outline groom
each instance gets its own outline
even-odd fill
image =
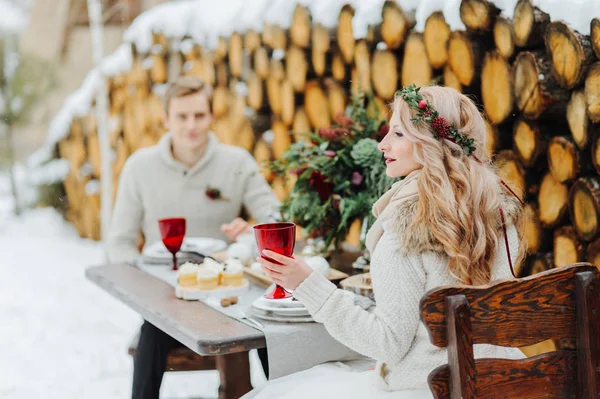
[[[280,203],[260,172],[257,163],[247,151],[241,148],[221,144],[209,129],[213,120],[211,106],[211,87],[196,77],[180,77],[170,84],[165,95],[164,122],[169,131],[161,139],[157,145],[139,150],[130,156],[122,170],[108,241],[108,254],[111,262],[132,261],[138,257],[138,239],[141,231],[148,245],[161,240],[158,224],[159,219],[171,217],[184,217],[187,221],[187,237],[209,237],[234,241],[238,235],[249,230],[248,223],[239,217],[243,207],[259,222],[276,219]],[[169,349],[181,344],[145,320],[142,328],[134,365],[132,398],[158,398]],[[267,374],[266,349],[258,352]]]

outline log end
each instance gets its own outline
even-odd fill
[[[545,33],[545,42],[547,51],[550,57],[551,65],[551,71],[558,84],[564,88],[570,89],[576,86],[581,80],[585,71],[586,63],[584,51],[581,41],[569,27],[562,21],[550,22]]]
[[[403,87],[411,84],[415,84],[419,86],[428,85],[430,84],[433,76],[431,67],[426,52],[422,34],[413,31],[409,36],[406,42],[402,67],[401,76],[401,83]]]
[[[446,22],[442,12],[440,11],[435,11],[427,18],[423,34],[425,47],[430,64],[435,69],[439,69],[445,65],[448,57],[447,46],[451,31],[449,26]]]
[[[554,254],[553,258],[554,268],[562,267],[576,263],[582,260],[582,245],[576,234],[575,229],[571,226],[564,226],[554,231]]]
[[[562,183],[570,181],[576,178],[579,173],[579,156],[574,142],[566,137],[558,136],[552,138],[548,145],[547,153],[549,169],[554,178],[558,181]]]
[[[344,62],[348,64],[352,62],[354,54],[355,44],[352,22],[354,15],[354,10],[352,6],[346,4],[341,10],[338,18],[337,35],[336,35],[338,46],[343,57]]]
[[[390,0],[386,0],[383,5],[382,12],[381,35],[383,40],[389,49],[397,49],[403,43],[408,32],[413,27],[414,21],[410,15],[405,13],[395,1]]]
[[[600,123],[600,60],[590,67],[585,82],[585,93],[587,108],[587,112],[590,119],[593,123]]]
[[[515,44],[520,47],[525,47],[533,28],[534,20],[534,7],[530,0],[519,0],[515,6],[513,21],[513,25],[515,36]]]
[[[481,75],[481,89],[484,108],[492,123],[499,124],[502,122],[511,114],[513,106],[513,89],[511,68],[505,58],[501,56],[498,51],[493,51],[486,54],[484,58]]]
[[[495,45],[500,55],[507,59],[513,56],[515,44],[514,31],[513,26],[509,20],[503,17],[498,17],[495,22],[493,32]]]
[[[448,47],[449,63],[453,71],[456,75],[462,85],[469,86],[475,77],[476,63],[475,55],[472,43],[465,32],[455,31],[451,33]]]
[[[590,128],[590,122],[587,114],[585,94],[583,90],[576,90],[571,93],[571,97],[567,106],[566,115],[567,120],[571,133],[573,139],[579,149],[585,149],[589,143],[590,139],[588,132]]]
[[[386,100],[391,100],[396,92],[398,79],[398,63],[395,55],[391,51],[385,50],[379,50],[374,53],[371,68],[371,78],[375,92],[382,98]]]
[[[535,164],[540,154],[541,136],[539,127],[535,124],[523,119],[519,118],[515,123],[513,130],[513,144],[515,152],[522,161],[524,166],[531,167]]]
[[[485,32],[490,30],[496,16],[501,11],[492,3],[485,0],[462,0],[459,9],[459,13],[461,20],[465,25],[468,31],[475,32]]]
[[[600,179],[597,177],[589,177],[587,178],[581,178],[576,181],[571,188],[569,195],[569,210],[571,221],[579,236],[585,241],[590,241],[594,239],[598,236],[600,223]]]
[[[547,228],[552,228],[560,223],[568,208],[568,187],[555,179],[550,172],[543,177],[541,182],[538,197],[538,205],[540,220],[543,226]]]

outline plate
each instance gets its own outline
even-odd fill
[[[272,321],[287,323],[308,323],[315,322],[311,316],[291,316],[273,315],[266,312],[261,311],[253,307],[250,307],[249,312],[253,316],[257,318]]]
[[[183,251],[194,251],[203,254],[208,254],[221,251],[227,248],[227,243],[223,240],[207,237],[185,237],[181,249]],[[162,241],[158,241],[144,248],[142,255],[147,258],[152,258],[170,260],[172,257],[171,253],[167,250]]]
[[[264,302],[259,299],[255,301],[252,305],[255,309],[265,312],[267,314],[287,316],[308,316],[310,315],[306,307],[282,307],[273,305],[267,302]]]
[[[264,297],[261,297],[257,299],[256,298],[255,302],[264,304],[271,307],[290,308],[305,308],[305,305],[300,302],[301,301],[296,300],[292,297],[283,299],[268,299]],[[268,288],[265,292],[270,291],[275,286],[273,285]]]

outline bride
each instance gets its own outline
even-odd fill
[[[419,303],[427,291],[440,286],[461,284],[478,285],[512,277],[512,266],[522,260],[523,248],[519,246],[522,206],[518,199],[507,192],[484,153],[486,127],[481,115],[470,99],[451,88],[433,86],[420,88],[411,85],[398,92],[395,98],[389,132],[379,144],[388,177],[406,177],[397,183],[374,204],[373,213],[378,218],[367,234],[366,245],[371,254],[371,279],[376,303],[366,309],[355,302],[354,295],[340,289],[302,261],[267,251],[263,254],[283,264],[278,265],[259,258],[264,270],[275,282],[294,292],[294,297],[303,303],[316,321],[322,323],[333,337],[350,348],[376,361],[375,369],[364,362],[328,363],[271,381],[247,394],[244,398],[327,398],[331,397],[387,399],[412,398],[433,398],[427,386],[427,376],[436,367],[447,362],[447,351],[431,345],[425,326],[420,322]],[[475,357],[507,357],[504,348],[476,344]]]

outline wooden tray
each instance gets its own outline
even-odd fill
[[[196,300],[207,299],[211,297],[215,297],[219,298],[237,295],[241,295],[249,290],[249,282],[247,279],[243,279],[243,284],[240,286],[230,286],[220,285],[216,288],[211,290],[202,290],[194,286],[192,287],[177,285],[175,290],[176,298],[193,301]]]
[[[358,295],[364,296],[373,300],[374,300],[373,290],[371,284],[365,283],[365,277],[370,278],[370,273],[364,273],[362,274],[354,275],[345,279],[340,282],[340,286],[344,289],[353,292]]]
[[[257,284],[269,287],[272,283],[271,279],[267,276],[261,273],[256,272],[245,266],[244,271],[245,275],[252,281]],[[332,281],[342,280],[348,277],[349,275],[336,269],[330,268],[327,278]],[[225,262],[227,258],[227,251],[221,251],[210,255],[220,262]]]
[[[244,272],[247,277],[252,281],[257,284],[262,285],[267,287],[271,285],[272,283],[271,279],[267,276],[261,273],[253,271],[250,267],[244,267]],[[330,268],[327,277],[330,280],[339,280],[347,278],[349,275],[336,269]]]

